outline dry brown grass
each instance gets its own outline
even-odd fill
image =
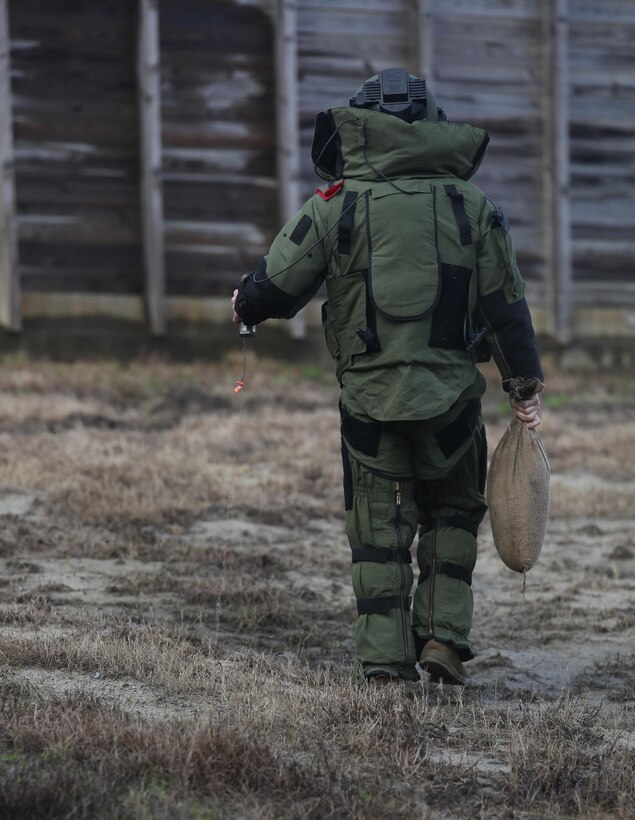
[[[0,739],[13,750],[6,758],[0,793],[0,811],[3,817],[112,817],[154,815],[155,793],[163,799],[163,816],[169,816],[175,809],[180,816],[205,799],[207,817],[215,809],[239,802],[274,814],[278,806],[297,815],[333,816],[336,802],[343,809],[348,796],[333,772],[287,760],[276,754],[261,733],[247,732],[241,724],[212,725],[207,719],[191,724],[149,722],[112,710],[82,695],[30,705],[23,693],[7,686],[1,695],[4,724]]]
[[[633,667],[624,650],[635,637],[632,588],[635,571],[632,514],[635,413],[635,380],[594,380],[554,372],[549,375],[542,432],[554,472],[551,543],[530,577],[525,604],[507,576],[492,570],[491,543],[486,536],[475,583],[477,652],[484,658],[468,691],[451,693],[432,686],[375,691],[357,686],[352,655],[353,602],[343,524],[336,388],[328,375],[251,358],[241,431],[231,389],[243,363],[237,355],[221,363],[180,366],[160,359],[63,365],[15,358],[0,365],[0,499],[14,495],[17,506],[0,514],[0,817],[206,818],[227,817],[629,817],[635,800]],[[486,408],[491,448],[505,428],[505,406],[491,373]],[[575,662],[567,692],[541,670]]]
[[[514,805],[521,810],[534,805],[550,816],[603,816],[628,817],[632,815],[635,798],[635,748],[624,744],[618,727],[606,727],[599,707],[591,708],[579,701],[567,697],[554,704],[544,704],[522,716],[510,733],[510,758],[511,772],[508,787]]]

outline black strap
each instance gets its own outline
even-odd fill
[[[352,228],[356,207],[356,202],[358,194],[352,191],[348,191],[345,195],[342,211],[339,221],[338,250],[339,253],[349,255],[351,252],[351,236]]]
[[[470,587],[472,583],[472,573],[462,566],[448,562],[438,561],[435,564],[435,573],[439,575],[445,575],[464,582]],[[431,565],[425,565],[421,570],[418,581],[418,585],[424,582],[431,576]]]
[[[455,514],[456,515],[442,516],[429,519],[425,522],[422,522],[419,535],[421,536],[426,533],[431,531],[436,528],[456,527],[464,530],[476,537],[478,533],[478,525],[469,519],[461,515]]]
[[[355,332],[367,346],[367,353],[379,352],[382,349],[377,336],[376,315],[371,293],[370,274],[368,268],[361,271],[363,276],[365,285],[365,297],[366,319],[367,326],[365,329],[357,328]]]
[[[412,564],[412,556],[408,550],[400,550],[384,548],[365,547],[363,548],[352,548],[352,562],[354,563],[366,561],[379,563],[398,562]]]
[[[297,224],[289,237],[290,241],[298,246],[301,245],[312,224],[312,218],[305,214],[302,217]]]
[[[360,599],[357,600],[357,609],[359,615],[370,614],[388,614],[391,610],[402,608],[402,598],[399,596],[389,596],[391,597]],[[411,603],[411,598],[409,597],[403,601],[404,609],[410,609]]]
[[[458,191],[455,185],[444,185],[444,190],[451,199],[452,207],[456,223],[459,230],[461,241],[461,245],[464,246],[472,244],[471,227],[467,215],[465,211],[463,194]]]

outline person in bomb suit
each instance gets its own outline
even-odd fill
[[[506,390],[513,384],[531,387],[526,400],[510,399],[515,416],[532,427],[538,426],[539,391],[543,378],[535,335],[505,215],[469,180],[482,162],[489,139],[487,132],[466,124],[448,122],[424,81],[400,69],[388,69],[366,81],[347,107],[337,107],[317,115],[312,155],[318,174],[329,180],[282,229],[253,273],[241,280],[232,297],[234,321],[253,325],[270,318],[292,318],[326,284],[327,300],[322,307],[324,333],[341,389],[340,405],[346,527],[353,560],[352,578],[358,613],[354,638],[361,677],[374,683],[419,679],[416,662],[436,681],[462,685],[467,681],[463,663],[473,657],[469,636],[473,617],[472,574],[476,559],[477,531],[485,513],[486,439],[480,404],[486,381],[476,366],[486,347],[495,358]],[[413,575],[410,550],[418,526],[418,583],[412,600]]]

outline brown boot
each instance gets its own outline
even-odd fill
[[[432,639],[427,642],[422,651],[419,662],[422,669],[429,673],[433,682],[440,682],[451,685],[465,685],[467,681],[466,672],[460,660],[458,652],[447,644]]]

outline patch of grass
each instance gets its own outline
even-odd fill
[[[510,756],[511,772],[508,789],[514,804],[524,811],[530,809],[545,816],[607,814],[618,817],[630,816],[635,800],[635,750],[619,743],[619,733],[606,731],[599,708],[592,708],[568,696],[555,704],[544,704],[536,711],[530,712],[513,727],[510,736]]]
[[[209,642],[202,644],[193,638],[185,638],[171,631],[145,625],[117,623],[99,633],[92,627],[85,629],[72,627],[51,633],[43,630],[30,635],[6,634],[0,643],[0,658],[6,663],[17,666],[24,665],[52,669],[64,669],[92,673],[98,672],[114,677],[127,677],[146,681],[173,691],[200,690],[208,680],[214,686],[215,650]]]
[[[161,573],[128,575],[119,580],[108,591],[127,595],[141,593],[148,594],[171,593],[184,604],[199,608],[202,617],[208,621],[218,607],[222,606],[223,620],[227,625],[247,632],[265,627],[281,629],[305,628],[309,625],[306,612],[298,604],[297,597],[280,585],[261,581],[226,572],[223,578],[209,579],[193,577],[182,577]]]
[[[355,617],[343,515],[336,386],[329,372],[257,359],[250,350],[247,391],[240,426],[230,387],[243,370],[240,353],[220,363],[177,365],[155,358],[119,363],[33,364],[23,357],[0,363],[0,460],[4,491],[30,498],[27,512],[3,516],[0,537],[0,681],[0,817],[216,818],[220,817],[377,818],[433,816],[622,818],[633,812],[632,662],[598,652],[599,638],[622,652],[633,629],[631,554],[616,545],[630,545],[635,408],[617,382],[596,379],[593,384],[550,370],[541,429],[554,474],[552,508],[558,516],[602,515],[590,528],[562,521],[531,576],[527,603],[518,601],[517,582],[493,567],[491,538],[483,527],[474,590],[479,606],[474,635],[478,653],[497,644],[511,649],[477,666],[476,684],[463,692],[429,686],[377,690],[356,685],[351,632]],[[542,672],[562,648],[589,638],[595,655],[572,670],[577,691],[592,691],[602,709],[565,697]],[[492,444],[502,435],[510,406],[499,400],[499,377],[490,375],[488,431]]]
[[[541,395],[541,402],[542,406],[551,410],[555,410],[570,406],[575,399],[575,397],[571,395],[562,393],[555,393],[547,391]]]
[[[240,794],[247,804],[256,799],[262,808],[270,807],[277,814],[310,808],[316,817],[333,813],[334,801],[346,805],[346,786],[330,778],[331,773],[276,756],[263,734],[244,731],[243,725],[215,724],[206,719],[190,724],[148,722],[109,708],[86,696],[52,699],[34,706],[15,688],[0,693],[0,708],[3,716],[0,743],[11,750],[11,757],[0,769],[0,814],[4,817],[139,817],[158,807],[162,812],[173,811],[181,817],[190,803],[198,804],[198,812],[212,811]]]

